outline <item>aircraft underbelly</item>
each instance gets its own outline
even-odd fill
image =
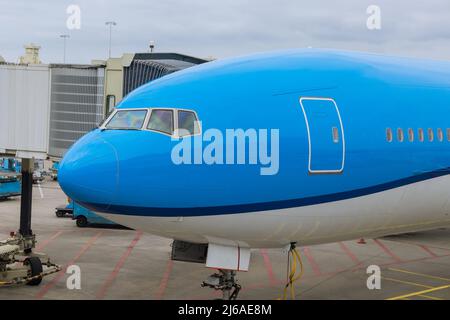
[[[347,240],[363,237],[372,237],[438,228],[450,223],[450,205],[448,201],[448,191],[450,184],[450,176],[443,176],[372,194],[349,199],[307,206],[276,210],[236,214],[188,217],[159,217],[143,216],[121,215],[99,213],[104,217],[121,224],[153,234],[185,241],[205,243],[211,238],[228,239],[253,248],[282,247],[291,242],[297,242],[301,245],[307,245]]]

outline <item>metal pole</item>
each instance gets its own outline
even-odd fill
[[[64,51],[63,56],[63,63],[67,62],[66,61],[66,37],[63,38],[64,42],[64,47],[63,51],[64,49],[63,53]]]
[[[63,57],[63,63],[66,63],[66,41],[70,36],[66,34],[60,35],[61,39],[62,37],[64,42]]]
[[[109,59],[111,56],[111,51],[112,35],[112,24],[110,24],[109,27]]]
[[[108,21],[104,24],[108,26],[109,26],[109,44],[108,57],[111,58],[111,54],[112,38],[112,27],[117,25],[118,24],[114,21]]]
[[[22,159],[22,179],[21,192],[22,190],[21,198],[20,221],[20,234],[25,237],[32,235],[31,224],[32,198],[32,190],[34,163],[34,159]]]

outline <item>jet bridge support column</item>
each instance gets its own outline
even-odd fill
[[[22,192],[21,198],[20,221],[20,226],[19,233],[25,238],[29,238],[33,236],[31,228],[32,197],[34,163],[33,159],[22,159],[22,184],[21,188]],[[32,248],[25,248],[25,252],[31,252]]]

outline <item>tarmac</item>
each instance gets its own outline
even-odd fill
[[[36,251],[45,252],[55,262],[63,266],[63,271],[44,278],[40,286],[17,286],[0,288],[0,299],[177,299],[215,299],[220,297],[220,293],[208,288],[202,288],[201,284],[213,271],[200,264],[170,261],[171,240],[132,230],[94,226],[79,229],[70,217],[60,218],[55,217],[55,207],[66,204],[68,200],[55,181],[46,181],[33,187],[33,207],[32,228],[38,239]],[[432,231],[394,236],[377,239],[365,239],[365,244],[357,240],[299,248],[305,269],[304,276],[296,283],[296,300],[319,299],[382,299],[433,300],[450,299],[450,229],[440,229]],[[281,249],[253,249],[249,272],[238,272],[238,279],[243,288],[239,296],[240,299],[274,300],[280,298],[286,281],[287,253]],[[11,231],[17,231],[19,226],[20,196],[0,202],[0,239],[6,239]],[[379,266],[381,278],[379,289],[369,289],[367,285],[369,275],[366,269],[370,266]],[[81,289],[72,288],[69,283],[71,274],[66,273],[68,266],[79,266],[81,281]]]

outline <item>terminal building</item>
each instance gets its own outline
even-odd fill
[[[60,159],[75,141],[98,125],[111,110],[131,91],[144,84],[168,74],[206,62],[206,60],[175,53],[145,53],[125,54],[121,57],[104,60],[93,60],[90,65],[72,64],[42,64],[39,57],[39,46],[31,44],[25,47],[25,55],[19,58],[18,63],[8,63],[0,56],[0,129],[0,153],[19,158],[27,158],[44,159],[49,157],[55,160]]]

